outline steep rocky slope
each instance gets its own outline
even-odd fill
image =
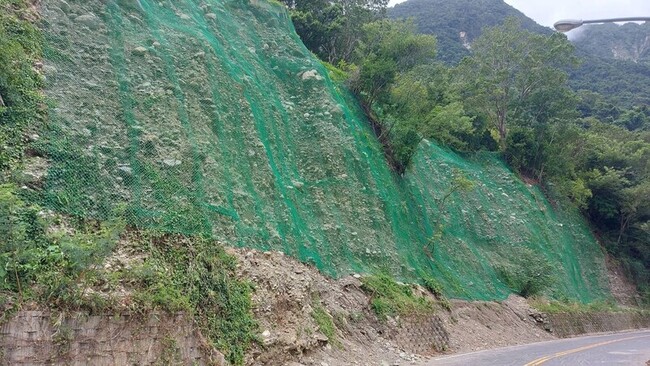
[[[43,206],[67,215],[103,219],[123,214],[133,226],[186,234],[207,234],[235,246],[278,250],[312,264],[331,276],[343,276],[353,272],[386,271],[410,281],[433,276],[449,296],[468,299],[505,299],[513,290],[506,279],[526,271],[526,263],[544,263],[554,269],[553,295],[587,302],[609,298],[602,252],[584,222],[574,213],[549,203],[537,188],[523,183],[496,157],[488,155],[463,157],[428,142],[422,145],[412,170],[402,177],[393,174],[354,100],[330,81],[323,66],[302,46],[283,7],[267,1],[212,0],[208,1],[83,1],[45,0],[41,2],[42,25],[46,38],[46,58],[43,68],[47,80],[46,93],[51,103],[49,128],[34,138],[37,151],[29,169],[39,172],[26,178],[25,186]],[[475,189],[465,194],[451,193],[453,175],[459,172],[475,182]]]
[[[585,26],[585,29],[575,36],[574,42],[578,48],[594,56],[609,59],[625,60],[637,63],[650,63],[650,22],[639,24],[630,22],[621,25],[615,24],[597,24]]]

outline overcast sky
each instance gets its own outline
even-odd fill
[[[505,2],[516,8],[540,24],[551,27],[555,21],[562,19],[594,19],[637,16],[650,17],[650,0],[505,0]],[[390,6],[391,6],[405,0],[390,0]]]

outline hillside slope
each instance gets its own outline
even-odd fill
[[[582,63],[576,68],[570,70],[570,85],[576,90],[584,89],[599,93],[606,97],[620,107],[627,108],[636,105],[647,105],[650,101],[650,23],[640,24],[628,23],[623,25],[610,24],[590,25],[580,29],[578,35],[572,39]],[[537,23],[502,0],[460,1],[432,0],[409,0],[388,9],[388,16],[394,19],[413,19],[420,33],[436,35],[438,42],[438,58],[447,64],[455,65],[465,56],[469,55],[473,40],[479,37],[483,28],[499,25],[508,17],[514,17],[520,21],[524,29],[541,34],[549,34],[552,30]]]
[[[363,115],[350,96],[332,84],[321,64],[301,45],[284,7],[263,1],[103,1],[71,2],[43,0],[42,21],[47,40],[45,69],[51,109],[48,129],[39,138],[37,153],[47,159],[35,158],[28,170],[43,170],[29,183],[32,194],[43,206],[73,216],[103,219],[125,214],[130,225],[177,233],[210,235],[236,246],[279,250],[315,265],[329,275],[344,275],[353,272],[388,271],[409,281],[434,276],[450,296],[469,299],[505,299],[511,291],[506,280],[527,271],[527,263],[546,263],[554,272],[553,295],[587,302],[609,298],[603,254],[580,216],[552,207],[537,188],[525,185],[495,157],[489,155],[464,158],[430,143],[423,144],[412,170],[403,177],[393,176]],[[476,183],[476,189],[464,195],[453,193],[444,205],[441,198],[452,189],[452,169],[456,167]]]
[[[630,22],[621,25],[609,23],[610,24],[598,24],[586,25],[585,28],[573,41],[577,48],[595,56],[608,59],[627,60],[632,62],[650,64],[650,22],[639,24]]]
[[[499,25],[508,17],[514,17],[521,21],[523,27],[533,32],[550,33],[551,30],[538,24],[513,7],[500,0],[463,0],[459,1],[437,0],[408,0],[388,9],[388,17],[395,19],[413,19],[419,32],[426,34],[435,34],[438,40],[439,58],[447,64],[456,64],[467,54],[473,40],[480,36],[483,28]]]
[[[589,25],[573,40],[578,54],[583,61],[577,69],[572,71],[571,84],[575,89],[584,89],[594,91],[606,96],[615,101],[617,105],[627,107],[635,105],[650,105],[650,21],[643,24],[627,23],[622,25],[612,24]]]

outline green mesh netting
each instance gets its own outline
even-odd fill
[[[510,293],[493,268],[518,261],[521,248],[532,248],[538,256],[551,262],[560,276],[554,293],[587,302],[607,296],[602,254],[585,224],[576,216],[557,213],[537,189],[523,184],[496,158],[486,155],[466,159],[427,142],[421,147],[412,170],[403,178],[393,176],[375,139],[351,97],[334,86],[322,66],[302,45],[283,6],[263,1],[197,0],[165,1],[137,0],[46,0],[42,2],[42,25],[47,38],[45,67],[51,119],[41,141],[50,166],[40,197],[42,205],[66,214],[103,219],[126,213],[131,225],[187,234],[206,233],[237,246],[279,250],[314,264],[332,276],[364,271],[385,270],[410,281],[429,274],[444,284],[449,296],[472,299],[503,299]],[[450,188],[452,168],[459,168],[478,185],[471,193],[452,195],[443,213],[436,202]]]

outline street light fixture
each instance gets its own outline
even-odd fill
[[[574,29],[579,27],[585,24],[602,23],[621,22],[646,21],[650,21],[650,17],[630,17],[628,18],[614,18],[610,19],[590,20],[574,20],[570,19],[566,20],[561,20],[555,23],[554,26],[555,29],[561,32],[567,32]]]

